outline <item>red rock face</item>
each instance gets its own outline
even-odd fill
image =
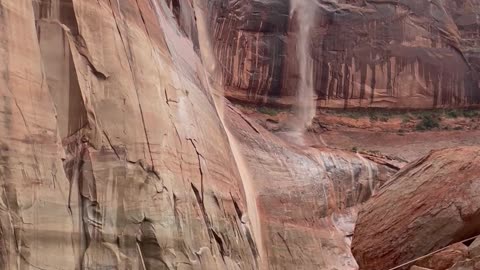
[[[387,167],[364,159],[360,155],[334,150],[301,146],[287,142],[272,134],[241,113],[236,109],[228,106],[226,110],[226,122],[238,142],[240,150],[244,157],[254,190],[258,211],[265,256],[270,269],[358,269],[350,250],[351,237],[356,219],[356,206],[368,200],[375,189],[396,171]]]
[[[362,207],[355,230],[352,246],[352,251],[361,269],[377,270],[388,269],[402,264],[459,241],[478,235],[480,231],[480,186],[478,180],[480,166],[480,147],[466,147],[436,151],[402,169],[370,200]]]
[[[324,1],[304,1],[308,11],[314,13],[313,19],[301,20],[307,14],[287,0],[263,1],[220,1],[210,0],[211,20],[216,53],[222,64],[226,85],[231,86],[229,93],[231,98],[246,101],[268,101],[289,105],[294,103],[289,97],[298,94],[301,64],[297,56],[297,50],[304,50],[298,43],[303,28],[310,27],[308,48],[304,52],[312,63],[311,72],[319,107],[352,107],[427,108],[447,106],[465,106],[480,103],[480,71],[478,47],[480,43],[480,22],[477,16],[480,10],[479,0],[445,2],[408,0],[396,1],[340,1],[336,3]]]
[[[254,98],[258,96],[279,95],[283,84],[282,80],[283,68],[286,64],[285,52],[286,48],[286,33],[289,21],[289,5],[288,0],[262,1],[252,1],[242,0],[238,1],[208,0],[211,19],[210,26],[215,52],[223,69],[224,84],[243,90],[244,94]]]
[[[218,77],[228,86],[227,93],[244,101],[261,99],[288,105],[295,103],[298,87],[314,91],[321,103],[331,107],[355,106],[420,107],[468,105],[478,101],[478,1],[449,3],[402,1],[344,1],[333,3],[299,0],[293,5],[286,0],[0,0],[0,188],[0,270],[83,270],[104,269],[141,270],[358,269],[350,249],[351,239],[359,205],[368,201],[398,168],[373,155],[368,160],[360,154],[309,144],[305,138],[315,139],[315,128],[307,137],[302,133],[315,111],[309,110],[295,128],[274,134],[258,125],[232,106],[224,105],[223,86]],[[462,210],[454,225],[473,224],[465,233],[478,228],[467,219],[476,216],[475,208],[459,199],[453,210]],[[452,186],[451,180],[474,169],[463,163],[442,185],[435,185],[426,192]],[[476,160],[478,150],[451,155]],[[374,239],[363,227],[368,222],[361,218],[359,236]],[[454,166],[445,161],[430,174],[438,178],[437,171]],[[444,196],[464,195],[461,186]],[[446,231],[449,241],[461,236],[456,232]],[[374,252],[381,244],[363,249],[379,258]],[[428,250],[438,242],[426,247],[419,244],[415,252]],[[204,12],[209,15],[207,28],[203,26]],[[410,256],[401,254],[395,260]]]

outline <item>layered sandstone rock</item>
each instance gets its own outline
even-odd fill
[[[443,1],[411,0],[389,1],[377,0],[373,1],[331,1],[261,0],[249,1],[209,0],[215,52],[222,65],[226,84],[230,87],[228,93],[231,98],[244,101],[269,101],[284,105],[296,104],[295,96],[302,90],[303,77],[311,75],[313,87],[318,98],[318,105],[324,107],[356,107],[427,108],[449,106],[466,106],[480,103],[480,30],[480,4],[479,0]],[[300,44],[303,39],[309,39],[307,46]],[[298,51],[307,57],[306,61],[298,56]],[[306,76],[303,65],[308,65]]]
[[[188,37],[187,24],[177,27],[179,21],[165,1],[53,0],[2,0],[0,4],[0,130],[0,181],[3,188],[0,203],[0,269],[10,269],[255,269],[257,257],[256,246],[246,221],[241,181],[227,139],[211,97],[199,79],[201,64]]]
[[[356,206],[366,201],[384,181],[396,171],[388,167],[369,161],[358,154],[344,152],[325,148],[311,147],[286,141],[272,134],[230,105],[225,109],[226,123],[232,132],[245,159],[249,175],[253,183],[261,227],[263,244],[270,269],[356,269],[357,265],[350,251],[350,244],[356,217]],[[292,134],[294,138],[300,139],[302,135]]]
[[[300,0],[293,7],[288,0],[226,1],[148,0],[0,0],[0,183],[3,188],[0,198],[0,269],[16,270],[43,269],[140,269],[357,269],[350,246],[358,205],[367,201],[397,170],[388,164],[369,160],[359,154],[308,145],[303,139],[303,119],[299,129],[287,131],[283,139],[258,126],[230,105],[222,109],[222,82],[231,87],[229,93],[237,96],[242,88],[250,99],[296,96],[296,88],[311,88],[331,106],[363,106],[372,101],[374,106],[404,106],[465,105],[477,102],[478,36],[475,18],[478,1],[458,1],[454,4],[416,4],[412,1],[389,2],[375,1],[320,2],[313,7]],[[475,218],[470,205],[459,201],[460,217]],[[419,42],[410,35],[429,22],[432,27],[423,31]],[[392,84],[406,78],[414,78],[410,93],[402,83]],[[370,236],[362,227],[369,222],[362,218],[359,237]],[[414,28],[391,37],[401,26]],[[461,150],[475,163],[474,151]],[[203,26],[203,11],[209,15],[209,25]],[[474,169],[466,165],[457,176]],[[300,46],[309,53],[298,54]],[[307,32],[298,30],[307,23]],[[287,98],[277,102],[294,103]],[[384,198],[383,191],[374,201]],[[378,208],[391,210],[388,204]]]
[[[245,269],[302,267],[306,269],[354,269],[356,264],[350,252],[349,243],[356,215],[355,206],[369,198],[374,190],[393,173],[391,169],[366,160],[358,155],[325,149],[303,148],[282,140],[248,121],[241,113],[229,107],[224,117],[247,159],[244,165],[235,155],[236,146],[223,127],[218,97],[213,97],[210,78],[206,78],[209,67],[205,68],[199,56],[205,38],[193,19],[201,20],[191,1],[112,1],[6,0],[0,2],[1,34],[2,86],[0,143],[2,194],[0,213],[1,242],[0,253],[0,269]],[[257,184],[252,188],[244,178],[245,170]],[[246,198],[255,208],[247,207]]]
[[[477,235],[480,231],[480,183],[478,179],[480,164],[480,147],[465,147],[446,150],[435,151],[404,168],[391,179],[385,185],[371,200],[366,203],[360,212],[353,239],[352,250],[361,269],[388,269],[442,248],[452,243]]]
[[[448,269],[457,263],[465,260],[469,257],[468,247],[462,243],[458,243],[448,247],[448,248],[432,255],[415,263],[417,265],[428,269],[437,270],[444,270]]]
[[[413,261],[405,266],[406,267],[409,265],[416,264],[409,269],[412,270],[428,269],[435,270],[475,270],[480,269],[480,256],[474,252],[478,244],[474,242],[470,243],[470,240],[468,241],[464,241],[464,243],[469,243],[468,247],[462,243],[456,243]]]

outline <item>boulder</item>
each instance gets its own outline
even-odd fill
[[[476,257],[472,259],[470,259],[456,263],[452,268],[449,268],[449,270],[480,270],[480,257]]]
[[[409,269],[412,270],[432,270],[430,269],[418,266],[413,266]]]
[[[429,268],[435,270],[445,270],[451,267],[456,263],[464,260],[468,258],[468,247],[461,243],[459,243],[450,246],[446,249],[434,254],[431,256],[421,260],[414,264],[422,267]]]
[[[352,245],[352,251],[361,269],[377,270],[388,269],[442,248],[480,233],[480,180],[478,176],[480,172],[480,147],[460,147],[462,148],[446,149],[432,152],[428,155],[406,166],[384,185],[378,193],[362,207],[356,227]]]
[[[468,248],[469,248],[469,252],[471,257],[475,257],[480,256],[480,237],[479,237],[475,239],[474,242],[471,243]]]

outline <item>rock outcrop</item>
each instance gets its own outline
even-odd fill
[[[470,238],[468,241],[463,241],[463,243],[456,243],[413,261],[409,264],[416,264],[409,269],[412,270],[419,270],[423,269],[430,270],[476,270],[480,269],[480,256],[474,252],[477,247],[477,243],[473,242],[472,243]],[[468,247],[464,243],[470,243]],[[398,269],[402,269],[408,266],[407,264],[405,267]]]
[[[444,270],[448,269],[453,266],[457,263],[463,261],[467,259],[469,255],[468,247],[462,243],[458,243],[448,247],[448,248],[432,255],[432,256],[426,258],[414,263],[415,265],[429,269],[436,270]]]
[[[377,194],[362,207],[355,230],[352,246],[352,251],[361,269],[388,269],[417,258],[461,240],[480,234],[480,184],[478,177],[480,170],[480,147],[466,147],[445,150],[435,151],[402,169],[392,179],[387,182]]]
[[[0,269],[16,270],[41,269],[256,269],[258,257],[254,240],[242,213],[246,213],[242,184],[227,138],[211,96],[199,79],[204,69],[188,36],[187,23],[181,24],[165,1],[53,0],[1,0],[0,6],[0,184],[3,188],[0,197]]]
[[[475,257],[480,257],[480,237],[478,237],[469,247],[469,252],[470,256]]]
[[[480,103],[479,79],[480,75],[478,0],[454,1],[324,1],[252,0],[0,0],[0,187],[0,270],[90,270],[103,269],[142,270],[357,269],[356,255],[362,270],[387,267],[479,232],[479,185],[470,178],[478,174],[480,148],[438,151],[406,168],[384,185],[399,168],[377,157],[310,144],[304,126],[321,125],[312,119],[316,112],[309,107],[295,128],[272,134],[223,99],[223,90],[232,100],[273,102],[281,105],[308,104],[336,107],[367,106],[419,108],[441,106],[467,106]],[[353,255],[350,248],[359,206],[366,202],[354,240]],[[306,102],[296,99],[300,87]],[[424,241],[433,234],[437,241]],[[372,222],[381,217],[382,223]]]
[[[246,102],[271,102],[280,105],[293,105],[297,103],[294,97],[303,89],[302,83],[309,75],[318,99],[317,104],[322,107],[360,107],[421,108],[467,106],[480,103],[480,18],[480,0],[443,1],[411,0],[390,1],[378,0],[302,1],[290,0],[256,1],[234,0],[209,0],[211,26],[213,30],[213,40],[216,54],[222,64],[224,79],[230,98]],[[301,45],[302,35],[308,35],[309,42],[306,47]],[[297,55],[298,50],[307,57],[306,62]],[[308,74],[304,74],[304,64],[309,64]]]
[[[226,122],[237,142],[253,185],[262,235],[263,244],[270,269],[303,269],[307,270],[322,269],[357,269],[357,265],[350,251],[350,245],[357,212],[356,206],[368,200],[378,187],[393,175],[397,170],[370,161],[358,154],[323,148],[305,146],[288,142],[272,134],[230,105],[225,110]],[[294,138],[300,139],[301,135],[293,134]]]

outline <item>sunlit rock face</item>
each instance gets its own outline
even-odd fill
[[[211,10],[211,27],[214,31],[215,52],[223,65],[225,82],[229,87],[228,93],[231,98],[243,101],[268,101],[284,105],[293,104],[301,83],[301,63],[296,51],[301,50],[313,60],[313,83],[319,106],[328,107],[363,107],[420,108],[467,106],[480,103],[480,71],[478,47],[480,43],[480,0],[448,1],[405,0],[397,1],[304,1],[310,12],[316,13],[308,24],[301,19],[306,15],[301,8],[292,9],[290,0],[256,1],[230,1],[210,0]],[[310,42],[307,49],[297,44],[304,34],[309,35]],[[306,27],[311,28],[306,32],[301,30]]]
[[[0,269],[65,269],[256,269],[257,249],[242,214],[245,210],[240,178],[227,139],[211,97],[199,80],[201,64],[190,38],[196,35],[188,21],[180,22],[166,1],[132,0],[72,0],[60,1],[0,0],[0,162],[0,180],[2,188],[0,204]]]

